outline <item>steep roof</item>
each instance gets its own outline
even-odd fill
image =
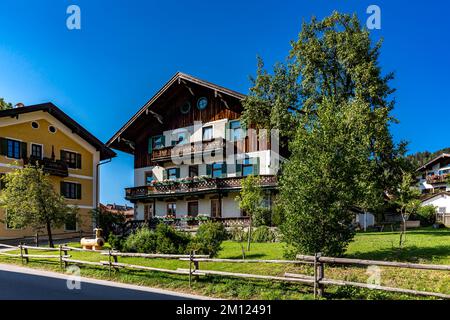
[[[126,130],[132,126],[134,122],[150,108],[166,91],[175,84],[190,82],[210,89],[214,91],[234,98],[240,100],[244,99],[245,95],[236,91],[231,90],[221,86],[215,84],[192,76],[181,72],[177,72],[167,83],[163,85],[161,89],[143,106],[139,109],[137,113],[126,122],[124,126],[120,129],[110,138],[106,144],[107,146],[111,146]]]
[[[30,113],[39,111],[43,111],[48,113],[54,117],[65,125],[72,130],[72,132],[77,134],[83,139],[94,147],[100,152],[100,160],[110,159],[116,156],[116,153],[108,147],[98,139],[60,109],[51,102],[46,103],[38,104],[21,107],[10,109],[0,111],[0,118],[5,117],[16,117],[22,114]]]
[[[439,191],[441,192],[430,194],[424,195],[424,196],[420,198],[421,202],[425,202],[426,201],[434,198],[437,197],[444,195],[450,196],[450,192],[446,191]]]
[[[432,167],[435,163],[437,163],[442,160],[446,159],[450,159],[450,154],[444,153],[442,153],[442,154],[434,158],[423,165],[421,167],[417,168],[416,172],[419,172],[427,169]]]

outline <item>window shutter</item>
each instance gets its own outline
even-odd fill
[[[165,147],[166,146],[165,141],[165,137],[163,134],[161,137],[162,145],[162,147]]]
[[[76,184],[76,197],[77,199],[81,199],[81,192],[82,194],[81,184]]]
[[[206,175],[211,177],[212,175],[212,164],[206,164]]]
[[[153,138],[151,137],[149,137],[148,142],[148,154],[152,154],[153,146]]]
[[[227,164],[225,161],[222,165],[222,172],[221,177],[224,178],[227,176]]]
[[[66,197],[65,190],[64,185],[65,187],[64,181],[61,181],[60,184],[60,194],[65,197]]]
[[[20,156],[22,159],[27,158],[27,143],[25,142],[21,142],[21,147]]]
[[[66,154],[64,150],[60,150],[60,158],[64,163],[66,160],[65,154],[66,156]]]
[[[236,162],[236,176],[242,176],[242,163],[239,163],[237,160]]]
[[[260,175],[260,158],[258,157],[254,160],[256,160],[254,165],[253,166],[253,174],[256,175]]]
[[[180,178],[180,168],[176,168],[176,175],[177,179]]]
[[[167,180],[168,176],[168,173],[166,169],[163,169],[163,180]]]
[[[0,153],[1,155],[5,155],[6,157],[7,153],[7,139],[5,138],[0,138]]]
[[[77,152],[76,157],[76,168],[81,169],[82,159],[82,158],[81,154],[78,154]]]

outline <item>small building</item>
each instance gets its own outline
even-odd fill
[[[134,208],[127,205],[127,204],[123,205],[111,204],[107,204],[105,205],[100,203],[99,207],[100,207],[101,210],[114,214],[122,215],[124,216],[126,221],[133,220],[135,215]]]
[[[419,190],[421,191],[422,197],[422,205],[432,205],[436,207],[437,211],[437,221],[443,223],[447,226],[450,226],[450,187],[447,180],[450,173],[450,154],[443,153],[423,165],[416,170]]]
[[[97,206],[99,195],[99,165],[100,161],[113,158],[116,154],[74,120],[52,103],[45,103],[36,105],[24,106],[0,111],[0,175],[6,174],[14,168],[20,168],[29,163],[34,164],[38,162],[50,176],[55,188],[65,197],[69,205],[76,205],[79,209],[79,217],[80,223],[67,223],[62,229],[52,231],[56,233],[72,233],[76,231],[92,232],[93,226],[92,216],[90,211]],[[35,235],[32,229],[13,229],[1,221],[7,221],[7,213],[0,209],[0,238],[14,238]],[[45,236],[45,229],[41,232]]]

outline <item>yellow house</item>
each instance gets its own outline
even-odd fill
[[[45,103],[0,111],[0,174],[4,174],[29,162],[34,163],[39,162],[43,167],[44,171],[50,174],[56,190],[62,194],[70,205],[78,205],[79,211],[80,223],[69,223],[59,230],[53,230],[54,233],[68,233],[81,230],[91,233],[93,226],[90,211],[98,205],[99,199],[99,165],[101,161],[113,158],[117,155],[80,125],[52,103]],[[35,235],[32,229],[11,229],[4,222],[7,213],[0,209],[0,239]],[[41,234],[46,234],[44,229]]]

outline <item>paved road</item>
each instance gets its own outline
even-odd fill
[[[184,295],[173,292],[162,290],[123,284],[107,281],[81,278],[81,289],[68,290],[67,283],[68,276],[61,274],[8,265],[0,265],[0,300],[16,299],[37,300],[74,300],[95,299],[146,300],[173,300],[200,299],[205,297],[188,295]]]

